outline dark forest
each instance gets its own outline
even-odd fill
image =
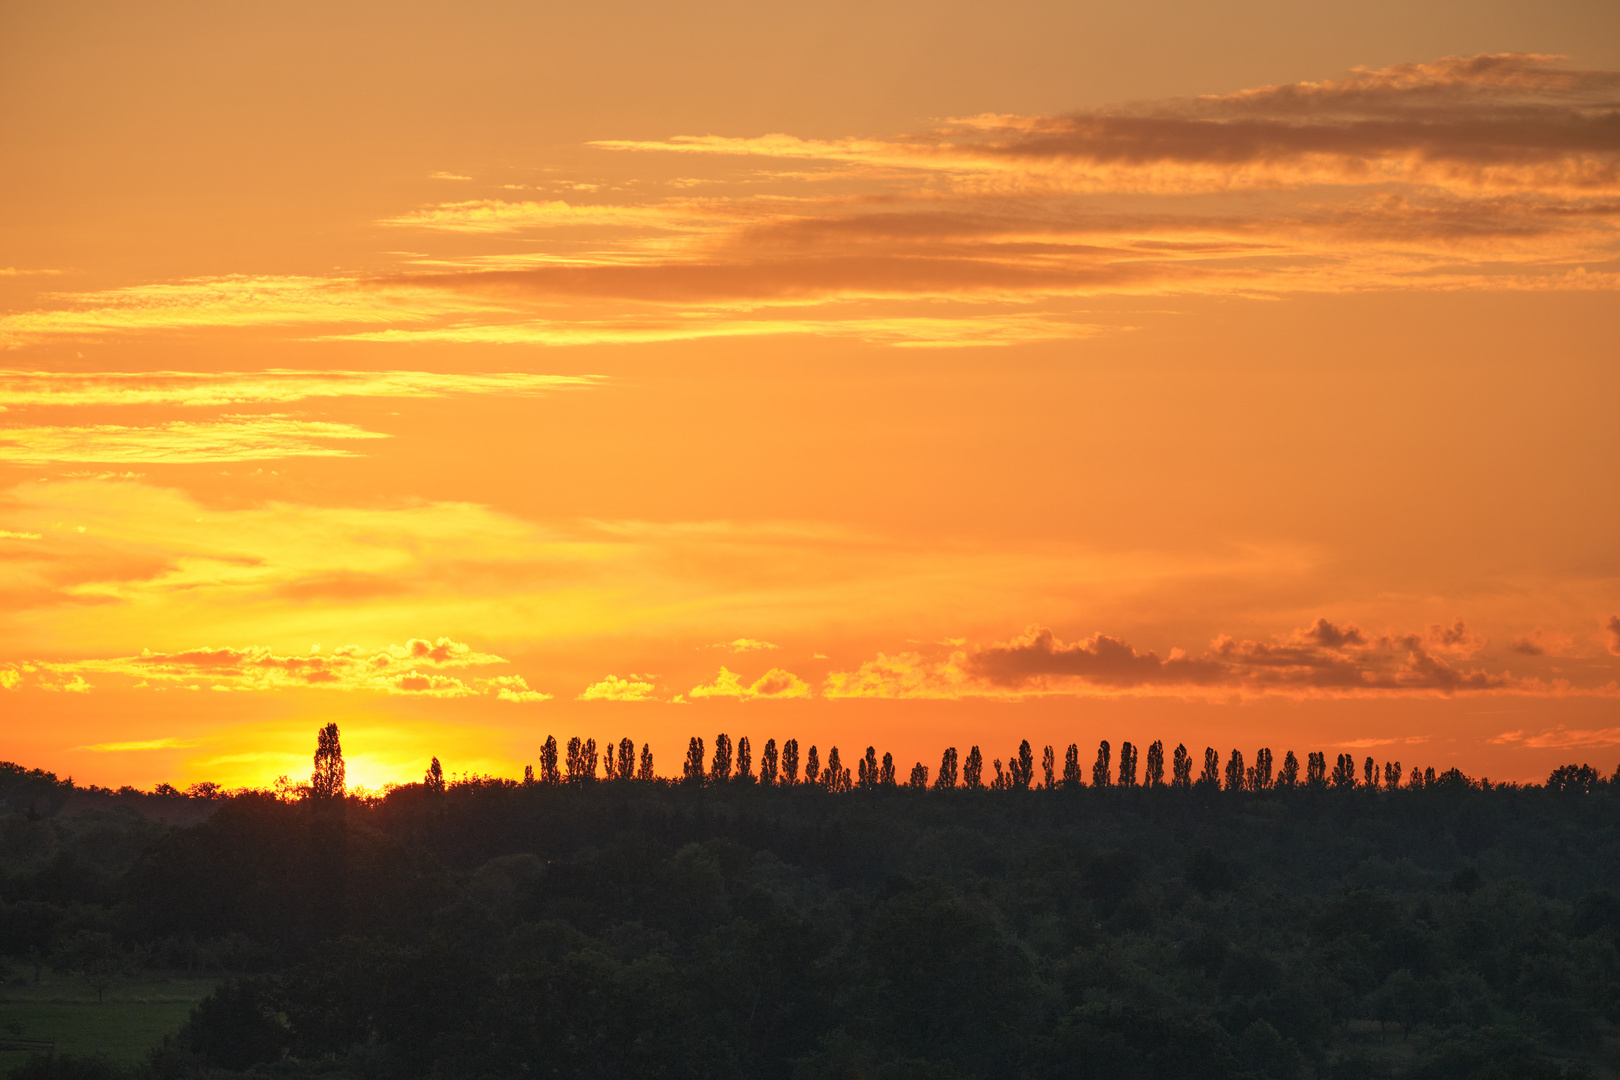
[[[218,979],[214,991],[139,1065],[43,1052],[11,1070],[14,1078],[440,1077],[973,1078],[1566,1078],[1614,1076],[1620,1001],[1620,779],[1572,764],[1537,785],[1499,784],[1367,759],[1173,752],[1103,744],[1082,771],[1078,748],[1019,751],[987,765],[976,748],[903,773],[873,749],[849,762],[793,743],[693,739],[680,779],[657,779],[645,747],[550,740],[525,779],[449,778],[435,759],[423,781],[364,798],[346,793],[337,729],[321,732],[311,782],[265,791],[86,789],[16,765],[0,765],[0,965],[9,985],[51,968],[110,982],[137,968],[186,970]]]

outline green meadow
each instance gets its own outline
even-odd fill
[[[103,1055],[122,1064],[136,1063],[185,1021],[193,1006],[212,990],[218,980],[152,972],[120,981],[106,990],[98,1002],[96,992],[82,980],[44,970],[35,983],[32,971],[17,971],[0,989],[0,1039],[53,1039],[59,1052]],[[27,1059],[29,1051],[0,1051],[0,1076]]]

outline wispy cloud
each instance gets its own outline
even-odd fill
[[[216,463],[296,457],[354,457],[356,452],[330,443],[344,441],[382,439],[389,436],[344,423],[305,420],[275,415],[255,416],[229,416],[216,421],[197,422],[179,421],[149,426],[100,425],[81,427],[58,426],[0,427],[0,460],[33,465],[72,462],[162,464],[187,463]]]
[[[190,741],[173,738],[162,738],[150,740],[99,743],[76,747],[73,749],[101,753],[112,753],[133,752],[192,747],[196,745],[195,741]]]
[[[144,372],[60,372],[0,370],[0,406],[146,406],[219,407],[249,404],[281,404],[316,398],[371,397],[400,398],[428,398],[476,394],[535,395],[562,389],[596,385],[601,377],[506,373],[441,373],[414,371],[365,371],[272,369],[258,372],[156,371]]]

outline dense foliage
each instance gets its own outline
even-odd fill
[[[536,783],[472,779],[407,786],[375,799],[251,794],[219,799],[201,824],[169,828],[123,808],[57,815],[19,810],[0,820],[0,949],[18,963],[53,962],[87,972],[114,961],[208,968],[228,976],[143,1071],[154,1077],[253,1075],[292,1077],[786,1077],[1545,1078],[1601,1075],[1620,1013],[1620,786],[1572,766],[1542,786],[1485,788],[1458,774],[1415,789],[1380,790],[1319,775],[1288,789],[1208,782],[1164,787],[1010,784],[999,790],[906,786],[881,767],[849,792],[735,779],[561,781],[555,753]],[[20,1076],[104,1075],[82,1061],[39,1059]]]

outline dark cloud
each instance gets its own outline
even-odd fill
[[[1608,637],[1607,646],[1609,651],[1615,655],[1620,655],[1620,615],[1610,616],[1605,626]]]

